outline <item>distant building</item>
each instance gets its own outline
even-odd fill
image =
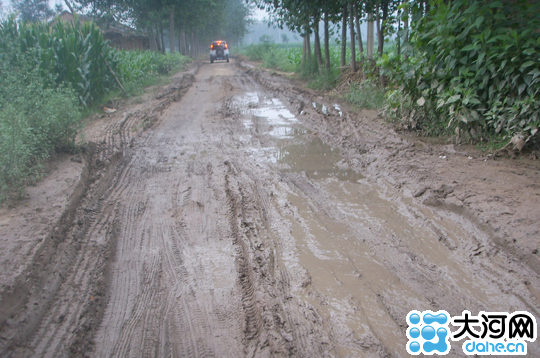
[[[126,25],[116,22],[112,22],[106,26],[94,21],[101,30],[103,34],[104,39],[109,40],[110,44],[118,49],[135,50],[146,50],[150,49],[150,44],[149,37],[136,31],[136,30]],[[66,10],[65,10],[56,17],[50,22],[52,25],[59,21],[70,22],[74,22],[74,17],[72,13]],[[84,22],[93,21],[91,17],[84,15],[77,15],[79,20]]]

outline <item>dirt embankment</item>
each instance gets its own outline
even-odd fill
[[[538,164],[489,159],[453,146],[433,146],[401,137],[370,112],[357,112],[284,79],[244,64],[214,63],[177,76],[172,84],[111,115],[92,122],[84,133],[89,143],[81,156],[64,161],[17,206],[1,213],[0,288],[0,355],[10,357],[164,357],[256,357],[279,356],[318,357],[406,357],[405,316],[410,310],[444,309],[455,315],[467,309],[473,312],[528,310],[539,318],[540,279],[537,255],[539,176]],[[530,354],[540,354],[537,343],[528,346]],[[450,354],[463,357],[457,344]]]
[[[278,93],[293,93],[289,100],[299,114],[304,111],[300,118],[305,121],[331,145],[341,149],[343,155],[351,161],[355,170],[369,173],[370,180],[376,181],[380,179],[411,197],[417,202],[453,212],[473,222],[487,232],[496,245],[510,252],[519,260],[525,262],[540,274],[540,183],[540,161],[531,159],[526,155],[518,159],[495,157],[490,153],[484,153],[469,146],[431,144],[406,134],[399,135],[372,111],[361,111],[343,107],[345,115],[341,117],[332,107],[336,100],[298,86],[280,77],[254,68],[248,62],[242,66],[266,87]],[[322,105],[329,107],[329,115],[324,115]],[[309,115],[311,110],[319,115]],[[319,108],[312,108],[314,102]]]

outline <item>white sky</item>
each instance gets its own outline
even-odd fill
[[[258,20],[263,20],[263,19],[268,17],[268,13],[265,10],[255,9],[254,14],[253,12],[253,17]]]
[[[262,20],[266,17],[268,17],[268,15],[266,11],[258,9],[255,9],[253,16],[254,18],[258,20]],[[1,4],[2,2],[2,7],[0,8],[0,12],[6,13],[10,11],[9,10],[11,6],[11,0],[0,0]],[[49,4],[52,9],[54,9],[54,8],[57,3],[62,4],[64,9],[68,9],[67,8],[63,0],[49,0]]]
[[[11,6],[11,0],[0,0],[1,3],[2,1],[2,6],[1,11],[5,13],[9,12],[9,10]],[[61,3],[65,9],[66,7],[63,0],[49,0],[49,5],[53,10],[56,4],[57,3]]]

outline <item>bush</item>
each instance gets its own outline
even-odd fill
[[[76,135],[81,126],[81,115],[79,109],[79,102],[75,93],[72,89],[64,86],[46,89],[38,68],[34,66],[32,55],[22,54],[18,56],[19,64],[7,67],[6,61],[0,65],[0,202],[10,197],[20,196],[26,184],[34,181],[40,177],[42,165],[54,149],[63,150],[73,147]]]
[[[412,48],[407,59],[387,55],[379,62],[385,74],[395,81],[404,94],[402,103],[395,103],[391,110],[399,116],[407,118],[411,112],[422,113],[423,120],[429,122],[443,121],[447,127],[475,127],[498,133],[503,132],[511,135],[517,132],[523,132],[531,136],[537,136],[540,119],[540,103],[538,99],[540,88],[540,34],[538,30],[540,23],[540,3],[521,0],[510,2],[486,1],[471,2],[464,0],[456,0],[447,5],[438,0],[431,13],[420,22],[411,39]]]
[[[113,56],[114,50],[108,46],[99,29],[91,22],[68,24],[60,21],[51,27],[48,23],[32,23],[16,22],[12,16],[0,24],[0,49],[6,51],[7,56],[16,61],[16,56],[14,51],[33,55],[34,62],[39,67],[46,86],[52,87],[67,83],[75,90],[82,105],[87,106],[97,102],[117,86],[108,68],[107,63],[115,70],[116,62]]]

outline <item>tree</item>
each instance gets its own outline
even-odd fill
[[[185,54],[195,55],[207,47],[202,45],[218,38],[238,44],[246,33],[250,22],[249,17],[253,5],[242,0],[75,0],[76,8],[91,15],[99,21],[111,20],[120,21],[127,23],[139,30],[147,32],[150,36],[151,49],[164,51],[164,39],[167,34],[169,38],[171,51],[175,50],[175,37],[178,37],[178,46],[180,51]]]
[[[58,3],[56,4],[55,5],[54,11],[55,15],[58,15],[62,13],[63,11],[63,5]]]
[[[345,3],[343,4],[342,15],[342,21],[341,48],[341,56],[340,71],[344,71],[343,70],[346,64],[346,50],[347,28],[347,4]]]
[[[288,34],[283,33],[282,35],[281,33],[281,37],[282,43],[289,43],[289,39],[287,35]]]
[[[54,12],[50,8],[47,0],[14,0],[13,5],[14,9],[20,14],[20,18],[25,21],[31,22],[35,22],[48,19],[54,15]]]

